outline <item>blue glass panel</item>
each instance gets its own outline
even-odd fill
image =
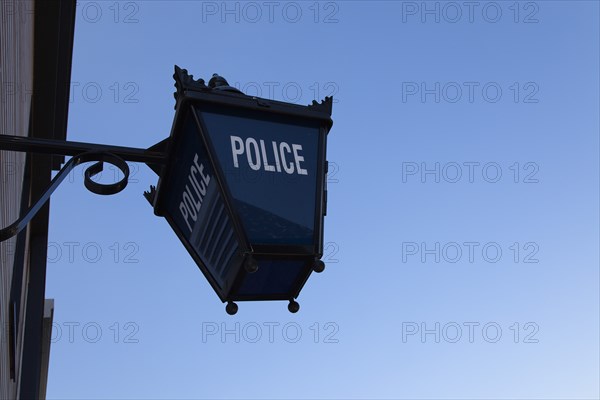
[[[236,262],[239,250],[239,245],[222,196],[207,152],[191,112],[186,118],[181,131],[177,133],[179,138],[176,147],[172,153],[173,170],[160,189],[167,196],[165,204],[166,214],[177,229],[179,238],[186,243],[207,268],[221,289],[227,286],[227,278]]]
[[[289,295],[296,286],[298,282],[300,275],[304,271],[307,261],[305,260],[288,260],[258,259],[259,270],[255,273],[246,275],[244,281],[235,295],[241,296],[264,295],[280,295],[284,296]]]
[[[252,244],[274,244],[309,245],[314,242],[318,155],[318,147],[320,127],[318,122],[308,124],[298,119],[285,119],[264,113],[258,116],[240,110],[234,115],[221,114],[207,105],[197,109],[206,127],[236,206],[239,216]]]

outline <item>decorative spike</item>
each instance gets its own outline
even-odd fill
[[[175,83],[176,91],[174,94],[176,101],[175,109],[179,101],[179,97],[187,90],[202,91],[209,90],[208,85],[207,87],[203,79],[194,80],[192,75],[190,75],[186,69],[182,69],[176,65],[174,66],[175,72],[173,76]]]
[[[154,206],[154,202],[156,195],[156,187],[153,185],[151,185],[149,191],[144,191],[143,196],[144,194],[144,196],[150,204],[152,206]]]
[[[311,103],[308,107],[313,110],[326,113],[331,116],[332,112],[333,98],[334,97],[328,96],[324,98],[320,103],[313,99],[312,104]]]

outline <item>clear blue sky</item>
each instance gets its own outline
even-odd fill
[[[328,140],[328,158],[333,166],[329,182],[329,212],[326,218],[326,272],[311,277],[300,296],[301,312],[290,315],[285,302],[241,303],[238,314],[231,318],[165,220],[156,217],[141,193],[158,179],[145,165],[135,166],[133,180],[121,194],[101,198],[84,190],[81,168],[52,198],[47,296],[56,299],[48,388],[48,398],[541,398],[599,398],[599,4],[595,1],[400,2],[384,1],[296,2],[100,1],[78,3],[68,139],[147,148],[169,135],[174,113],[173,64],[186,68],[197,78],[217,72],[251,94],[304,104],[334,93],[334,125]],[[115,170],[108,169],[101,180],[109,182]]]

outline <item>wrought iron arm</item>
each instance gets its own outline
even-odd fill
[[[7,150],[73,156],[60,170],[38,200],[16,221],[7,227],[0,230],[0,243],[16,235],[25,228],[49,199],[51,195],[70,172],[77,166],[86,162],[97,162],[85,170],[84,179],[84,184],[87,189],[94,193],[102,195],[111,195],[120,192],[127,186],[129,175],[129,167],[126,161],[143,162],[156,172],[166,163],[166,156],[164,151],[167,145],[167,138],[147,150],[142,149],[117,146],[63,141],[4,135],[0,135],[0,150]],[[114,165],[123,173],[124,177],[116,183],[104,184],[94,182],[91,178],[102,171],[104,162]]]
[[[0,150],[6,150],[61,155],[75,156],[85,152],[93,152],[102,153],[107,152],[115,155],[127,161],[140,162],[148,164],[157,164],[161,165],[166,163],[166,157],[162,147],[166,144],[166,139],[148,149],[143,149],[109,145],[57,140],[33,138],[7,135],[0,135]]]
[[[110,153],[103,153],[89,152],[72,157],[64,166],[52,180],[42,195],[19,219],[9,226],[0,230],[0,242],[4,241],[18,234],[30,222],[49,199],[51,195],[70,172],[81,163],[97,161],[97,162],[85,170],[84,179],[85,187],[93,193],[104,195],[110,195],[115,194],[123,190],[126,186],[128,182],[129,172],[129,166],[122,158]],[[103,170],[103,162],[109,163],[120,169],[124,176],[121,180],[115,183],[107,184],[103,184],[92,181],[92,177]]]

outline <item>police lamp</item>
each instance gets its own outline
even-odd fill
[[[145,193],[157,216],[164,216],[221,300],[227,302],[226,311],[233,316],[238,310],[237,301],[289,300],[288,308],[293,314],[300,309],[296,299],[311,273],[323,271],[323,224],[327,206],[326,175],[327,171],[326,150],[327,135],[332,125],[332,97],[305,106],[249,96],[230,86],[224,78],[214,74],[206,86],[204,79],[194,80],[192,75],[175,66],[176,111],[169,139],[160,144],[167,157],[166,165],[154,168],[159,175],[158,185]]]

